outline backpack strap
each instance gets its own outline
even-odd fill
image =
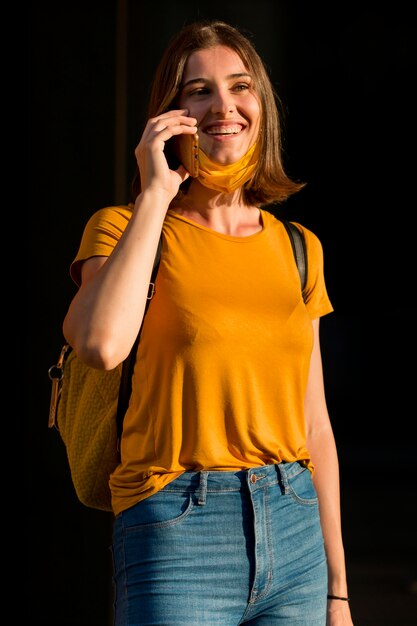
[[[307,255],[305,239],[303,233],[291,222],[284,219],[280,219],[286,229],[289,236],[299,273],[301,285],[302,294],[304,302],[306,301],[306,295],[305,291],[307,279],[307,272],[308,268],[307,259]]]
[[[135,341],[129,354],[123,362],[118,398],[117,413],[116,417],[117,427],[118,452],[120,453],[120,441],[122,430],[124,417],[128,406],[131,393],[131,385],[135,359],[143,324],[143,320]],[[160,261],[162,244],[162,234],[159,240],[152,271],[143,319],[144,319],[151,300],[155,292],[155,283]]]

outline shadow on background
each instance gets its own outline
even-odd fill
[[[336,311],[322,321],[322,343],[328,402],[340,453],[344,536],[355,626],[403,626],[417,624],[415,503],[414,385],[408,363],[415,345],[415,314],[411,302],[414,243],[410,226],[414,164],[408,149],[414,121],[415,27],[406,2],[387,8],[351,3],[317,3],[294,1],[173,2],[163,7],[116,1],[104,2],[30,3],[31,139],[29,229],[29,344],[39,366],[32,376],[27,434],[30,462],[29,583],[32,595],[29,605],[30,623],[58,626],[109,626],[111,622],[111,515],[87,509],[77,502],[72,488],[64,449],[56,433],[47,429],[50,386],[46,370],[56,361],[62,342],[61,323],[74,290],[67,269],[76,252],[85,222],[97,208],[126,200],[115,195],[115,178],[120,175],[120,159],[125,160],[126,189],[134,167],[134,149],[145,121],[145,104],[152,73],[169,37],[188,20],[216,16],[251,32],[256,46],[267,63],[285,110],[284,146],[288,172],[309,185],[282,207],[283,215],[306,225],[319,236],[324,246],[326,282]],[[120,95],[117,91],[121,40],[115,25],[124,8],[127,14],[125,37],[127,61],[125,110],[120,113]],[[126,134],[125,154],[120,154],[120,115],[124,115]]]

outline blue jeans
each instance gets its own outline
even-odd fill
[[[237,626],[241,624],[253,626],[326,626],[327,569],[317,499],[309,470],[297,462],[259,467],[235,472],[212,471],[186,472],[157,493],[118,515],[115,520],[112,546],[114,569],[115,603],[115,626]]]

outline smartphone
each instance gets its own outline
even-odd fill
[[[186,134],[177,137],[177,145],[178,155],[181,162],[193,178],[197,178],[199,174],[199,162],[198,158],[199,148],[199,138],[197,133],[192,135]]]

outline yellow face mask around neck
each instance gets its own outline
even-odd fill
[[[250,179],[254,172],[258,159],[257,143],[255,143],[243,157],[235,163],[224,165],[213,162],[200,148],[199,151],[199,172],[198,179],[201,184],[209,188],[225,193],[230,193],[242,186]]]

